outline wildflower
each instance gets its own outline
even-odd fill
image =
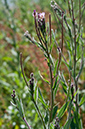
[[[38,25],[40,29],[44,36],[45,32],[45,13],[43,12],[41,13],[39,13],[38,16]]]
[[[38,15],[38,20],[39,18],[42,22],[44,18],[45,20],[45,12],[40,13]]]
[[[34,10],[33,14],[32,14],[34,18],[35,22],[35,27],[38,38],[42,44],[43,40],[43,37],[45,40],[46,31],[45,27],[46,29],[45,24],[45,12],[39,13],[36,12],[36,10]]]
[[[27,30],[24,34],[24,37],[25,35],[27,39],[28,37],[29,39],[30,35]]]

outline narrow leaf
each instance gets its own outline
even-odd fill
[[[69,129],[72,119],[71,118],[67,120],[63,128],[64,129]]]
[[[69,70],[72,70],[72,68],[68,63],[63,60],[62,60],[65,64]]]
[[[74,98],[78,92],[78,90],[74,93]]]
[[[58,76],[57,76],[54,83],[53,87],[53,91],[56,87],[57,85]]]
[[[68,102],[66,102],[60,109],[57,115],[58,118],[60,119],[64,114],[67,108],[68,104]]]
[[[55,34],[53,30],[54,29],[51,30],[52,34],[52,42],[50,46],[50,54],[52,51],[52,49],[55,42]]]
[[[55,98],[59,85],[60,81],[59,81],[54,90],[54,98]]]
[[[53,75],[55,76],[56,74],[57,66],[58,62],[58,58],[55,64]]]
[[[47,110],[48,106],[45,101],[40,90],[40,88],[38,88],[39,101],[40,101]]]
[[[67,84],[66,86],[65,82],[61,81],[61,84],[64,91],[67,96]]]
[[[36,84],[38,83],[33,83],[35,84],[34,87],[34,99],[37,103],[38,95],[38,88]]]
[[[49,84],[49,81],[43,78],[43,77],[40,72],[39,70],[39,74],[42,79],[43,80],[47,83]]]
[[[46,125],[49,119],[49,117],[48,110],[46,110],[45,116],[44,121],[45,119],[45,123]]]
[[[21,117],[25,116],[24,115],[22,104],[21,99],[19,103],[19,101],[18,97],[16,100],[16,104]]]
[[[85,103],[85,94],[84,94],[80,101],[79,106],[80,106]]]
[[[58,105],[55,105],[53,108],[52,119],[52,121],[55,117],[58,109]]]

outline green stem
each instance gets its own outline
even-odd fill
[[[68,0],[68,8],[70,16],[71,18],[71,12],[70,1]]]
[[[32,129],[31,128],[26,119],[25,118],[24,116],[23,119],[26,124],[28,128],[28,129]]]
[[[73,4],[73,0],[71,0],[72,10],[72,19],[73,25],[74,39],[74,52],[73,56],[74,60],[74,80],[75,88],[75,92],[77,92],[78,88],[78,86],[76,78],[76,47],[77,49],[76,44],[76,31],[75,22],[74,13]],[[78,115],[79,110],[78,105],[78,92],[76,95],[76,109],[77,115],[76,122],[79,128]]]
[[[51,14],[49,14],[49,26],[50,30],[49,28],[50,32],[50,45],[51,43]]]
[[[74,38],[74,52],[73,56],[74,60],[74,77],[75,87],[76,92],[78,88],[76,80],[76,35],[75,22],[74,13],[73,4],[73,0],[71,0],[72,8],[72,16],[73,26]],[[76,94],[76,105],[77,103],[77,98],[78,94]]]
[[[34,97],[32,100],[34,104],[39,115],[43,124],[44,128],[45,129],[46,129],[46,128],[43,118],[39,109],[34,99]]]
[[[22,58],[22,53],[20,53],[20,62],[22,74],[24,79],[27,86],[29,87],[29,85],[25,76],[23,67]]]
[[[53,88],[53,76],[51,62],[50,55],[48,51],[48,46],[46,42],[45,44],[46,48],[47,51],[46,51],[48,58],[49,62],[47,63],[49,63],[48,67],[49,65],[50,78],[50,82],[51,96],[51,100],[50,98],[51,104],[50,117],[49,124],[49,126],[52,119],[52,115],[54,102]],[[49,18],[50,32],[50,45],[51,43],[51,14],[49,14]]]
[[[79,32],[80,34],[81,22],[81,0],[79,0]]]
[[[52,115],[53,109],[54,101],[53,88],[53,78],[52,69],[50,61],[50,56],[48,50],[47,44],[46,43],[46,48],[49,61],[49,65],[50,77],[50,82],[51,94],[51,105],[50,118],[50,123],[52,119]]]

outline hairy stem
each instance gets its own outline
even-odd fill
[[[26,79],[24,72],[22,60],[22,53],[20,53],[20,62],[22,74],[24,79],[27,86],[29,87],[29,85]]]
[[[31,128],[26,119],[25,118],[24,116],[23,119],[26,124],[28,128],[28,129],[32,129]]]
[[[63,37],[64,39],[63,32],[63,17],[64,13],[62,11],[62,37],[61,48],[62,54],[63,52]]]
[[[81,22],[81,0],[79,0],[79,32],[80,34]]]
[[[49,14],[49,22],[50,34],[50,45],[51,43],[51,14]]]
[[[50,118],[50,123],[52,119],[52,115],[54,102],[53,89],[53,77],[52,68],[50,60],[50,56],[48,51],[48,47],[46,43],[46,45],[47,53],[49,61],[49,65],[50,77],[50,82],[51,88],[50,86],[51,90],[51,105]],[[51,14],[49,14],[49,19],[50,33],[50,45],[51,43]]]
[[[71,18],[71,12],[70,1],[68,0],[68,8],[70,16]]]
[[[46,129],[46,128],[43,118],[39,109],[33,97],[32,100],[38,113],[40,117],[43,124],[44,129]]]
[[[76,79],[76,47],[77,49],[76,42],[76,29],[75,24],[74,11],[73,4],[73,0],[71,0],[72,10],[72,18],[73,26],[74,40],[74,51],[73,55],[74,61],[74,80],[75,88],[75,92],[77,92],[78,88],[78,83]],[[76,108],[77,116],[75,117],[77,117],[76,121],[77,125],[77,128],[79,129],[78,115],[79,110],[78,105],[78,92],[76,95]]]
[[[64,13],[62,11],[62,23],[61,21],[62,29],[62,39],[60,48],[61,48],[59,52],[59,59],[56,72],[58,75],[59,66],[60,68],[61,58],[61,51],[63,54],[63,37],[64,39],[63,30],[63,17]]]
[[[74,59],[74,77],[75,87],[76,92],[78,88],[78,87],[76,79],[76,33],[75,22],[74,13],[73,4],[73,0],[71,0],[72,10],[72,19],[73,25],[74,39],[74,55],[73,53]],[[77,101],[78,94],[76,94],[76,105],[77,103],[78,99]]]

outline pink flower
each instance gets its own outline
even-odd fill
[[[40,13],[38,14],[38,18],[42,21],[44,18],[45,20],[45,12]]]

